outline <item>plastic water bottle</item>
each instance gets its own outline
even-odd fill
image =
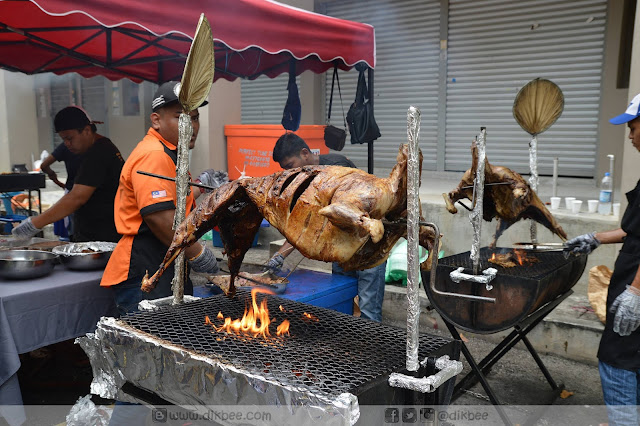
[[[601,182],[601,188],[599,198],[598,213],[604,215],[608,215],[611,213],[612,203],[613,200],[611,199],[612,193],[612,180],[609,172],[606,172]]]

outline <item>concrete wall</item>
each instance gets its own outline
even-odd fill
[[[38,139],[38,128],[34,123],[36,119],[36,110],[33,77],[18,73],[4,71],[0,71],[0,172],[10,171],[13,164],[25,163],[30,170],[32,166],[32,154],[35,159],[39,159],[40,153]]]

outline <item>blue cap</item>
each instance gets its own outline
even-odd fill
[[[640,116],[640,93],[633,98],[633,99],[624,113],[609,120],[613,124],[617,125],[626,123]]]

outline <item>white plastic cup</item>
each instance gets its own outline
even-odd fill
[[[565,197],[565,201],[566,207],[567,210],[572,211],[573,207],[573,201],[577,198],[573,197]]]
[[[588,200],[588,212],[591,213],[596,213],[597,211],[599,200]]]
[[[572,205],[572,213],[577,214],[580,212],[582,204],[583,203],[582,200],[573,200]]]
[[[552,210],[556,210],[559,209],[561,201],[561,197],[550,197],[551,204],[551,208]]]
[[[613,203],[613,213],[615,217],[618,217],[620,213],[620,203]]]

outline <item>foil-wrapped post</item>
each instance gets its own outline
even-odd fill
[[[463,365],[460,361],[450,360],[448,355],[444,355],[436,360],[435,365],[439,372],[434,375],[418,378],[397,373],[390,374],[388,381],[390,386],[402,388],[424,393],[429,393],[433,392],[441,385],[458,374],[463,370]],[[428,359],[424,359],[421,365],[426,365]]]
[[[558,174],[558,170],[559,158],[555,157],[553,161],[553,167],[552,188],[552,196],[555,197],[557,196],[557,192]]]
[[[187,111],[180,114],[178,126],[179,128],[179,137],[177,153],[176,178],[177,204],[174,219],[173,229],[175,230],[186,217],[186,200],[188,192],[190,189],[188,184],[189,176],[188,174],[189,162],[188,156],[189,146],[193,132],[190,115]],[[184,294],[184,285],[187,271],[186,266],[184,251],[177,258],[175,262],[175,274],[172,281],[173,297],[173,303],[178,304],[182,303]]]
[[[480,248],[481,228],[483,216],[483,202],[484,192],[485,170],[486,146],[486,128],[482,127],[480,134],[477,140],[477,156],[478,154],[476,174],[474,182],[473,199],[473,209],[469,215],[473,230],[473,239],[470,256],[473,264],[473,273],[478,275],[480,267]]]
[[[419,259],[419,228],[420,212],[419,193],[420,177],[419,152],[420,110],[412,105],[408,110],[407,117],[407,129],[409,152],[407,171],[407,279],[407,297],[408,301],[407,320],[407,359],[406,366],[408,371],[417,371],[419,366],[418,355],[419,316],[420,310],[418,289],[420,280]]]
[[[538,184],[537,154],[537,136],[533,135],[532,139],[529,145],[530,157],[530,174],[529,181],[531,189],[535,192],[537,192]],[[535,221],[531,220],[530,224],[530,228],[531,242],[537,243],[537,225]]]

